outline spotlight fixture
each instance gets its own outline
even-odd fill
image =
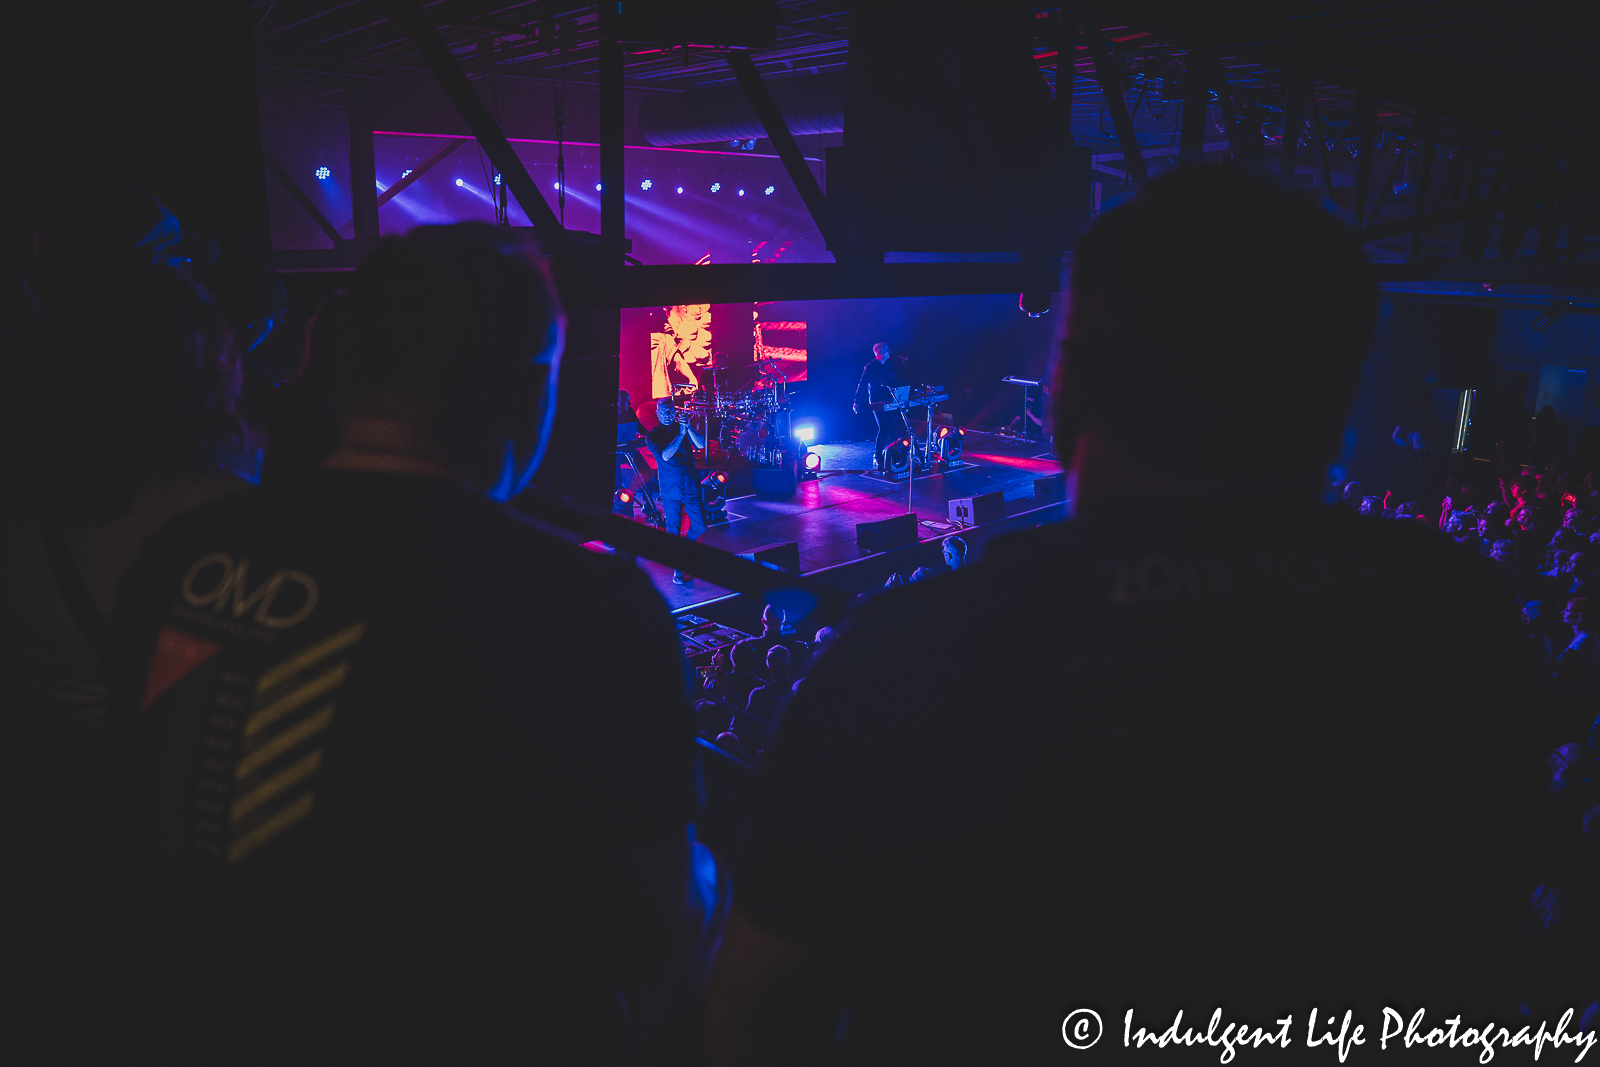
[[[595,186],[595,192],[602,192],[602,184],[598,183]]]
[[[769,185],[764,190],[764,195],[772,195],[775,191],[775,186]]]
[[[463,179],[457,178],[454,183],[458,187],[464,187],[465,183]]]
[[[960,428],[941,427],[938,444],[941,457],[949,462],[957,459],[961,454],[964,443],[965,430]]]
[[[737,195],[741,197],[745,195],[745,191],[746,190],[742,189],[737,190]]]
[[[402,179],[408,176],[413,172],[409,167],[408,169],[404,170],[401,176]]]
[[[561,189],[561,184],[562,183],[558,182],[553,183],[553,188],[558,191]]]
[[[893,474],[905,473],[909,469],[911,462],[911,441],[905,437],[890,443],[885,450],[884,458],[888,471]]]
[[[703,500],[708,508],[714,511],[721,511],[726,501],[725,490],[728,479],[727,473],[720,471],[713,471],[701,481]]]
[[[810,425],[796,426],[793,432],[795,439],[809,445],[814,441],[816,430],[814,426]]]
[[[680,187],[676,187],[676,192],[679,194],[683,193],[683,187],[679,186]]]
[[[653,184],[652,180],[647,178],[640,182],[640,189],[647,191],[651,189]]]
[[[634,504],[634,495],[628,489],[619,489],[614,495],[614,503],[616,507],[624,509],[631,510]]]
[[[716,182],[711,185],[710,190],[713,193],[719,192],[722,186],[720,182]]]
[[[804,469],[808,472],[814,473],[821,470],[822,464],[822,457],[817,453],[808,450],[805,454],[803,462]]]
[[[502,175],[498,173],[494,175],[493,180],[494,185],[498,186],[502,186]]]
[[[319,166],[315,172],[315,176],[320,180],[327,180],[331,175],[331,170],[325,166]]]

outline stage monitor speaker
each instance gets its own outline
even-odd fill
[[[770,563],[792,574],[798,574],[800,570],[798,542],[788,542],[765,545],[737,555],[742,558],[759,563]]]
[[[1062,502],[1065,498],[1065,472],[1044,478],[1034,479],[1034,501],[1036,505],[1045,505]]]
[[[865,553],[877,553],[914,544],[918,542],[918,518],[913,512],[888,519],[857,524],[857,545]]]
[[[948,503],[948,514],[951,522],[972,526],[988,523],[1005,517],[1005,504],[1003,492],[996,491],[972,497],[951,499]]]

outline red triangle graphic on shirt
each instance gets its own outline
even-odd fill
[[[218,644],[163,625],[159,633],[147,677],[141,708],[147,708],[190,672],[218,651]]]

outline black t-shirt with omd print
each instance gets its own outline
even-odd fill
[[[608,858],[684,830],[697,802],[679,644],[663,603],[638,570],[535,530],[509,511],[444,480],[412,475],[322,471],[182,515],[151,541],[118,590],[115,705],[125,737],[126,795],[136,796],[120,836],[138,888],[129,921],[143,938],[130,951],[173,987],[151,1011],[175,1032],[226,1034],[229,1043],[273,1042],[271,1056],[308,1042],[337,1060],[375,1052],[384,1040],[415,1050],[430,1039],[458,1050],[508,1041],[531,1050],[596,1049],[606,986],[596,945]]]
[[[1168,514],[1060,524],[996,540],[978,565],[874,599],[810,673],[765,754],[737,907],[768,933],[830,953],[847,980],[846,1063],[1118,1062],[1126,1010],[1160,1035],[1179,1009],[1203,1034],[1212,1012],[1268,1029],[1293,1014],[1295,1046],[1303,1048],[1309,1012],[1355,1009],[1373,1041],[1386,1004],[1410,1014],[1424,1004],[1438,1026],[1458,1009],[1513,1023],[1521,993],[1517,948],[1537,875],[1525,848],[1536,838],[1542,755],[1535,746],[1538,689],[1511,597],[1487,567],[1432,530],[1324,509],[1258,511],[1248,522],[1186,509],[1179,525]],[[1074,1055],[1063,1041],[1063,1020],[1079,1006],[1098,1011],[1106,1031],[1100,1047]],[[1162,1047],[1143,1055],[1186,1063],[1182,1050]],[[1215,1064],[1218,1045],[1192,1053]]]

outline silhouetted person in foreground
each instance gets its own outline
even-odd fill
[[[1179,1007],[1202,1033],[1212,1012],[1268,1029],[1292,1014],[1295,1048],[1304,1048],[1308,1014],[1353,1008],[1375,1043],[1384,1005],[1517,1022],[1516,949],[1535,879],[1525,858],[1541,781],[1534,678],[1514,601],[1486,566],[1419,523],[1377,523],[1317,502],[1375,321],[1374,277],[1345,227],[1298,192],[1228,169],[1194,166],[1154,180],[1129,204],[1104,215],[1078,245],[1054,399],[1074,518],[990,543],[981,562],[868,602],[801,688],[764,756],[746,862],[708,1003],[712,1063],[1015,1063],[1118,1062],[1127,1008],[1140,1026],[1166,1031]],[[1075,1054],[1063,1044],[1063,1021],[1079,1007],[1101,1014],[1101,1047]],[[1257,519],[1241,525],[1231,502],[1247,496]],[[1189,1055],[1213,1064],[1221,1050],[1204,1046]],[[1186,1063],[1182,1048],[1143,1053]]]
[[[343,438],[321,467],[184,515],[153,538],[118,590],[112,704],[131,756],[121,801],[125,869],[116,874],[117,958],[137,962],[120,976],[122,1016],[106,1011],[115,1048],[128,1059],[257,1062],[598,1062],[637,1042],[670,995],[661,984],[687,961],[709,911],[691,865],[696,796],[679,644],[663,603],[638,570],[538,532],[502,505],[527,485],[548,441],[564,318],[542,264],[502,230],[466,223],[386,240],[364,258],[340,313],[336,360]],[[571,699],[556,679],[608,677],[583,699],[583,727],[603,745],[571,744]],[[609,669],[617,648],[627,648],[628,671]]]

